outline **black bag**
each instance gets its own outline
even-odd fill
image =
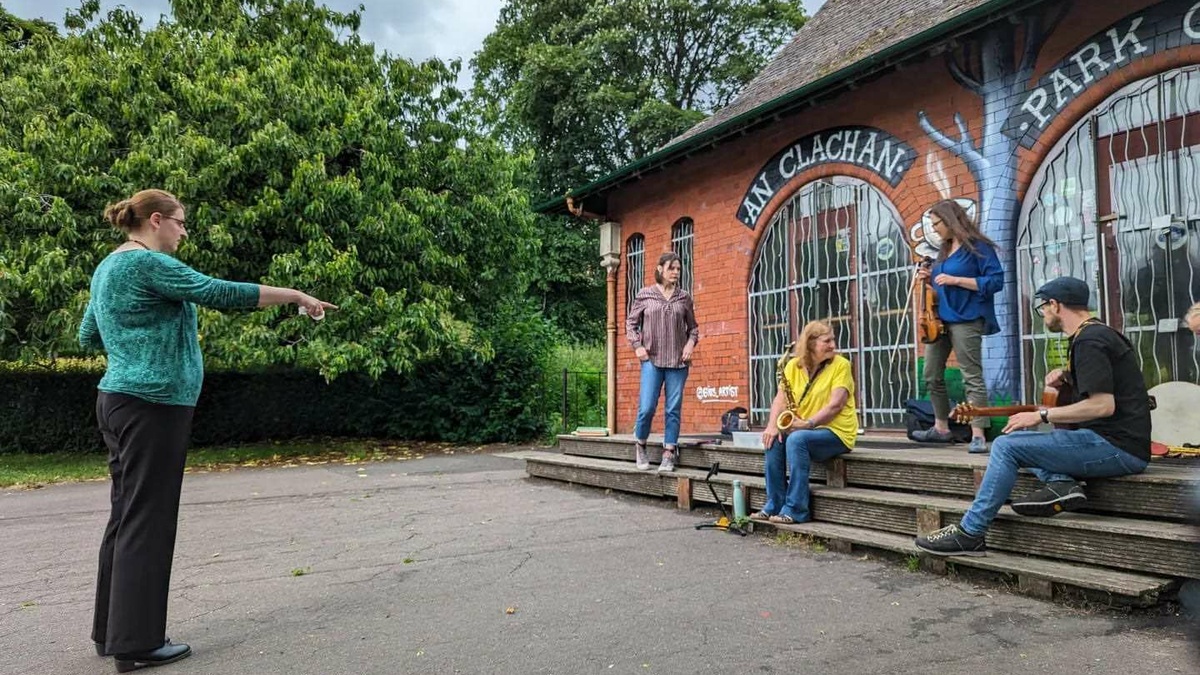
[[[905,406],[905,414],[907,437],[911,440],[915,440],[912,435],[915,431],[928,429],[934,427],[935,417],[931,401],[920,399],[909,399]],[[970,442],[972,435],[970,425],[958,423],[951,420],[949,426],[954,441],[963,443]],[[950,406],[953,408],[953,401]]]
[[[732,432],[737,430],[739,414],[748,414],[748,409],[741,407],[735,407],[722,414],[721,419],[721,435],[732,438]]]

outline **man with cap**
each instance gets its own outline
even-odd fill
[[[1089,288],[1084,281],[1068,276],[1048,281],[1035,294],[1035,309],[1042,317],[1047,330],[1069,334],[1067,370],[1055,369],[1046,375],[1045,384],[1054,387],[1071,384],[1077,402],[1011,415],[1003,435],[994,441],[988,464],[974,501],[960,522],[917,538],[916,547],[936,555],[984,555],[986,530],[1012,492],[1020,468],[1030,468],[1045,486],[1013,502],[1012,509],[1023,516],[1048,517],[1084,506],[1087,498],[1078,480],[1135,474],[1144,471],[1150,459],[1150,401],[1135,350],[1125,337],[1090,315],[1088,310]],[[1048,432],[1026,431],[1044,423],[1073,425],[1075,429],[1056,429]]]

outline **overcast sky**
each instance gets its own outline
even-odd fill
[[[325,5],[340,11],[351,11],[361,4],[365,6],[361,31],[363,37],[389,53],[417,60],[434,56],[447,60],[460,57],[464,63],[459,85],[470,86],[469,61],[494,26],[505,0],[324,0]],[[40,17],[61,26],[66,9],[79,7],[79,0],[0,0],[1,4],[11,13],[26,18]],[[141,14],[151,25],[168,10],[168,0],[101,0],[102,11],[123,5]],[[802,0],[810,17],[825,0]]]

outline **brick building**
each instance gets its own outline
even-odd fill
[[[776,359],[806,320],[822,317],[834,323],[841,349],[855,365],[862,424],[869,429],[902,426],[904,401],[918,395],[921,349],[908,299],[913,266],[909,243],[922,241],[925,210],[941,198],[963,199],[998,245],[1006,272],[1006,289],[996,297],[1002,332],[984,339],[985,375],[993,401],[1028,400],[1039,389],[1042,374],[1062,362],[1062,336],[1047,333],[1028,302],[1035,287],[1051,277],[1068,274],[1090,281],[1098,315],[1125,332],[1139,350],[1148,386],[1171,380],[1196,380],[1199,369],[1191,335],[1178,319],[1199,296],[1200,228],[1200,1],[1088,0],[830,0],[732,104],[656,152],[542,208],[576,213],[619,224],[621,252],[616,278],[615,432],[630,433],[636,412],[638,367],[622,333],[625,310],[639,287],[652,282],[653,265],[660,252],[675,249],[685,260],[685,282],[694,294],[702,338],[687,384],[682,430],[693,433],[717,430],[721,412],[738,404],[751,409],[755,424],[763,425],[774,392]]]

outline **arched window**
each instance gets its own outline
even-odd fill
[[[691,293],[693,284],[693,253],[694,225],[691,218],[683,217],[676,221],[672,228],[672,251],[680,257],[681,265],[680,286]]]
[[[908,248],[898,214],[888,199],[874,187],[856,178],[837,176],[804,185],[772,218],[760,243],[749,286],[750,400],[752,423],[759,425],[773,424],[767,417],[776,389],[776,364],[788,344],[808,320],[821,319],[832,324],[840,352],[850,360],[855,371],[858,408],[862,425],[868,428],[903,427],[906,399],[916,396],[914,331],[907,303],[911,281]]]
[[[1048,329],[1034,308],[1033,293],[1041,284],[1060,276],[1073,276],[1089,282],[1091,309],[1130,340],[1141,363],[1147,387],[1170,381],[1194,382],[1200,375],[1200,357],[1193,348],[1193,336],[1178,324],[1190,305],[1200,298],[1200,139],[1200,67],[1188,66],[1129,83],[1083,117],[1050,151],[1028,189],[1017,238],[1017,280],[1020,296],[1023,389],[1028,397],[1040,393],[1045,373],[1067,363],[1067,336]]]
[[[626,313],[630,310],[638,292],[644,283],[644,236],[640,234],[634,234],[627,239],[626,246]]]

